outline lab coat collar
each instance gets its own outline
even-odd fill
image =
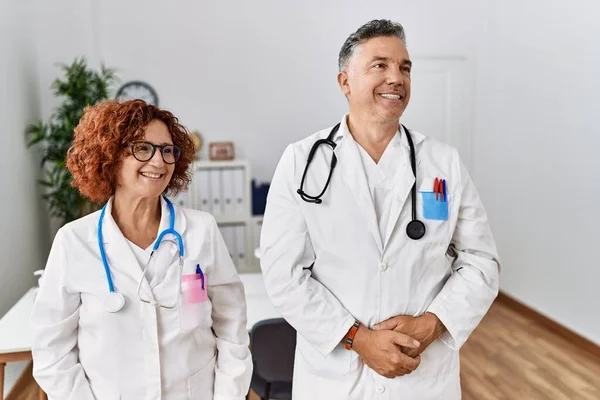
[[[120,271],[126,275],[137,285],[142,278],[141,292],[147,300],[154,298],[151,288],[157,285],[160,281],[161,274],[155,274],[151,284],[146,277],[141,276],[142,268],[134,254],[129,243],[122,233],[112,216],[112,208],[114,197],[111,197],[107,203],[103,224],[103,239],[110,269]],[[167,246],[163,244],[155,254],[152,261],[161,265],[169,265],[177,259],[177,254],[175,245]],[[169,209],[165,199],[161,197],[161,219],[158,234],[169,227],[170,221]],[[183,238],[186,226],[185,216],[181,209],[174,205],[175,217],[175,229]],[[88,240],[95,243],[97,248],[98,239],[97,232],[100,212],[97,212],[97,218],[93,221],[95,222],[88,235]],[[171,241],[177,242],[173,235],[165,235],[162,242]],[[119,286],[119,281],[115,279],[115,286]],[[162,251],[163,245],[166,251]]]
[[[173,204],[175,215],[175,229],[183,238],[183,235],[187,225],[185,216],[182,210],[177,205]],[[161,232],[169,227],[170,211],[164,197],[161,196],[160,200],[161,202],[161,218],[158,232]],[[106,228],[107,222],[114,224],[120,236],[123,236],[112,217],[112,207],[114,199],[114,195],[107,202],[105,215],[104,228]],[[88,233],[88,242],[97,242],[97,231],[98,221],[100,214],[99,210],[95,219],[95,223]],[[109,243],[119,236],[103,234],[103,243]],[[172,235],[165,235],[164,240],[175,240]]]
[[[345,114],[342,119],[340,123],[340,127],[334,136],[333,140],[336,144],[340,145],[343,140],[341,140],[349,135],[351,136],[347,123],[347,120],[350,114]],[[410,131],[411,137],[415,146],[415,147],[425,139],[425,136],[407,126],[406,128]],[[403,136],[402,141],[408,150],[408,143]],[[404,133],[402,122],[399,130]]]
[[[350,133],[344,117],[338,131],[334,137],[334,141],[338,140],[335,152],[337,159],[337,164],[342,173],[343,180],[348,187],[358,203],[358,207],[365,216],[368,227],[372,234],[378,249],[383,253],[383,246],[381,236],[379,232],[377,219],[374,205],[360,155],[358,145]]]
[[[397,163],[399,164],[393,179],[394,183],[394,190],[393,194],[394,200],[391,206],[390,217],[384,239],[384,248],[387,246],[398,220],[402,210],[405,206],[412,207],[411,200],[409,198],[412,188],[415,183],[415,179],[410,162],[410,147],[406,135],[406,131],[401,125],[400,132],[388,146],[400,146],[401,156]],[[419,134],[414,131],[410,130],[410,134],[415,148],[415,159],[416,169],[419,166],[421,159],[418,155],[419,144],[424,139],[423,135]]]
[[[182,209],[174,204],[173,205],[175,214],[174,229],[183,237],[186,227],[186,219]],[[159,233],[169,228],[170,218],[170,211],[165,198],[161,196],[161,220],[159,228]],[[172,240],[177,241],[173,235],[165,235],[163,240]],[[184,247],[185,247],[185,243],[183,243]]]
[[[403,156],[398,162],[402,164],[397,170],[394,180],[397,182],[394,193],[395,200],[392,205],[388,227],[385,238],[381,238],[373,200],[369,188],[368,183],[359,153],[358,144],[350,133],[347,123],[348,114],[346,114],[341,121],[339,129],[333,139],[336,144],[335,153],[338,159],[339,168],[343,171],[343,178],[353,194],[366,218],[370,230],[378,247],[382,253],[387,245],[403,208],[407,201],[415,181],[410,162],[410,147],[406,138],[405,131],[401,125],[400,129],[401,133],[399,138],[395,138],[388,145],[397,145],[399,139]],[[417,168],[421,160],[418,156],[420,144],[425,138],[425,136],[413,130],[409,130],[415,148]]]
[[[178,242],[174,235],[170,234],[166,234],[163,238],[159,247],[160,250],[156,251],[152,262],[162,266],[169,266],[178,261],[179,255],[177,251]],[[182,209],[173,204],[175,215],[175,221],[174,229],[181,235],[185,254],[187,250],[185,241],[183,238],[186,225],[186,220]],[[159,227],[158,234],[169,228],[170,220],[170,215],[168,206],[164,198],[161,196],[161,221]],[[149,285],[154,289],[164,278],[164,273],[155,273]],[[168,240],[173,243],[167,245]]]

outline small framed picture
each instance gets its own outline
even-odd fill
[[[209,159],[212,161],[216,161],[233,160],[235,159],[234,142],[213,142],[215,143],[210,143],[209,148]]]

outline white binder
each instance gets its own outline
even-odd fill
[[[236,242],[235,227],[233,226],[226,225],[220,227],[223,237],[229,252],[229,254],[234,264],[237,268],[236,246]]]
[[[222,169],[214,169],[208,171],[210,182],[210,196],[211,212],[213,216],[217,217],[223,214],[222,205]]]
[[[246,184],[245,173],[244,169],[240,168],[235,168],[233,171],[234,178],[235,210],[235,214],[242,215],[246,214],[247,203],[246,194]]]
[[[207,212],[212,213],[212,208],[210,191],[211,191],[210,185],[209,174],[209,170],[203,169],[198,169],[194,175],[194,181],[195,181],[193,185],[194,189],[193,202],[194,208]]]
[[[229,216],[233,216],[237,214],[237,210],[235,202],[235,187],[236,183],[234,174],[235,170],[230,168],[226,168],[222,170],[223,208],[223,214]]]
[[[191,207],[190,201],[190,197],[189,192],[185,191],[187,192],[180,192],[178,195],[174,196],[170,196],[168,197],[172,202],[174,205],[182,207]]]

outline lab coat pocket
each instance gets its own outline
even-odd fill
[[[95,400],[120,400],[120,395],[116,394],[109,394],[99,389],[93,385],[90,384],[90,388],[94,396]]]
[[[208,301],[208,298],[206,284],[206,278],[202,275],[194,273],[195,274],[186,274],[182,275],[182,293],[184,302],[189,303],[202,303]]]
[[[212,309],[210,300],[208,297],[208,276],[207,271],[202,270],[199,263],[195,261],[185,261],[181,278],[181,290],[179,302],[179,310],[180,332],[188,332],[201,327],[210,327],[212,323],[211,320],[211,313]]]
[[[214,393],[215,370],[216,360],[216,354],[207,365],[188,379],[189,400],[212,400]]]
[[[356,352],[346,350],[343,344],[338,344],[330,353],[325,356],[312,346],[300,334],[297,339],[297,345],[298,351],[306,363],[310,370],[311,374],[330,379],[341,381],[345,379],[350,373],[358,369],[360,363]]]
[[[430,378],[445,376],[456,371],[459,366],[459,353],[446,345],[439,339],[431,343],[427,349],[421,354],[421,362],[418,368],[414,371],[415,377]]]
[[[421,192],[423,208],[423,217],[428,220],[448,221],[448,196],[442,196],[438,194],[436,199],[436,193],[430,192]]]
[[[425,220],[440,221],[447,221],[449,208],[450,196],[449,197],[450,188],[445,180],[440,179],[424,178],[419,188],[419,192],[421,197],[422,216]]]
[[[422,182],[419,189],[419,194],[417,198],[417,217],[425,226],[426,230],[425,235],[422,239],[415,241],[417,245],[423,247],[431,245],[435,243],[440,244],[448,244],[451,236],[451,225],[452,211],[451,206],[452,196],[448,192],[449,188],[446,186],[446,194],[437,193],[432,189],[434,185],[434,180],[430,178],[425,178]]]

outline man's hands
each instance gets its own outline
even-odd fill
[[[374,326],[373,330],[378,332],[382,331],[389,330],[405,334],[419,341],[421,346],[415,347],[402,346],[402,351],[407,355],[411,357],[416,357],[420,354],[435,340],[446,330],[444,326],[434,313],[426,313],[418,317],[414,317],[406,315],[393,317]]]
[[[437,316],[431,313],[426,313],[418,317],[404,315],[393,317],[374,326],[373,330],[361,325],[355,335],[352,348],[368,366],[380,375],[391,379],[400,376],[409,374],[419,366],[421,360],[420,355],[427,347],[443,333],[446,329]]]
[[[401,349],[408,349],[417,350],[421,344],[408,335],[392,330],[370,330],[364,326],[360,326],[355,336],[353,344],[353,350],[357,352],[362,359],[369,367],[382,376],[389,378],[393,378],[407,374],[411,372],[417,368],[420,362],[420,356],[411,357],[403,353]]]

